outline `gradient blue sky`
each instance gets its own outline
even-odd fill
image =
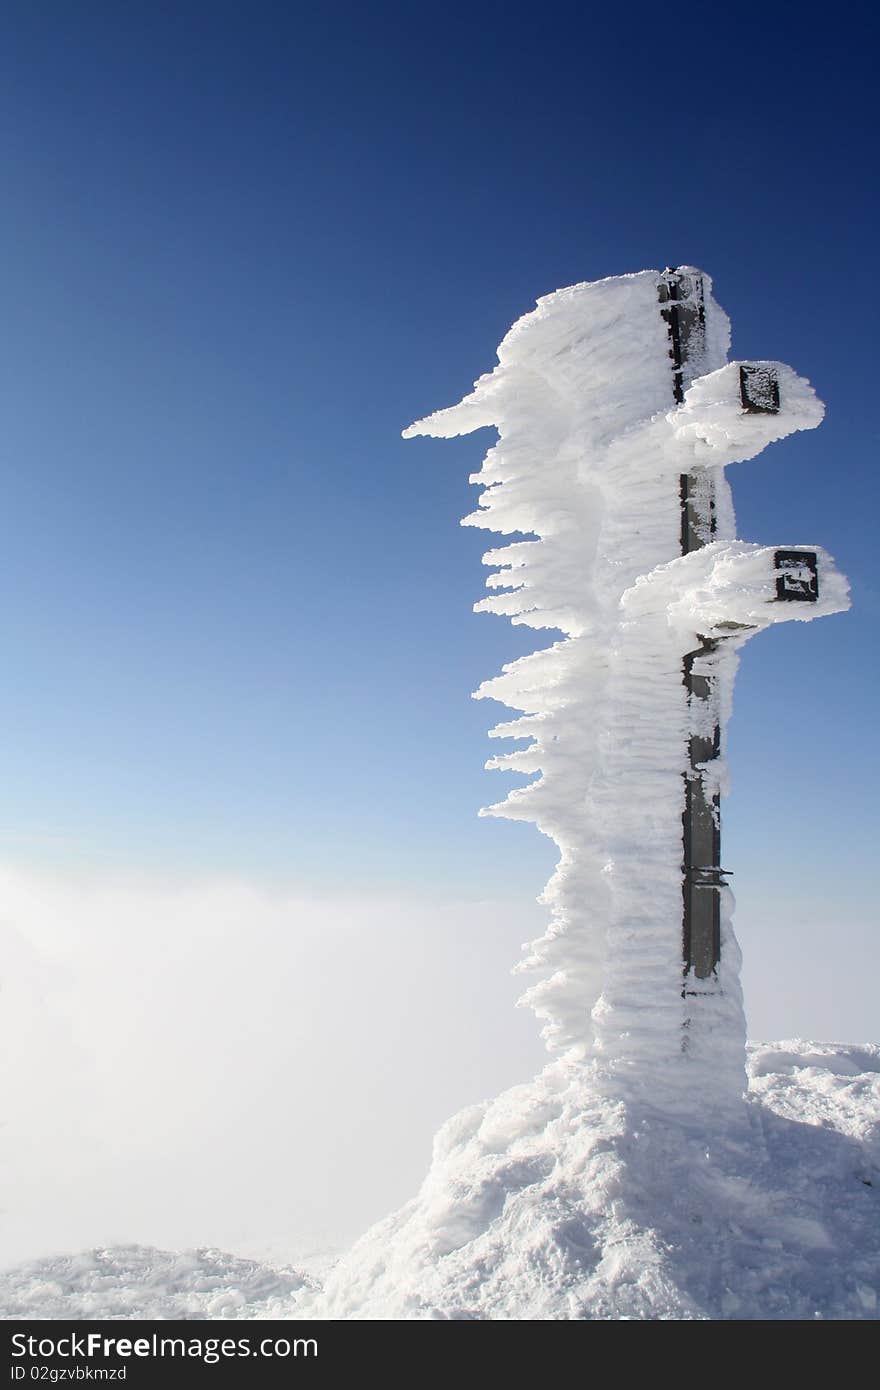
[[[240,874],[256,880],[495,895],[538,892],[553,863],[553,848],[530,827],[474,819],[505,781],[482,771],[493,708],[467,696],[534,637],[469,609],[482,592],[485,534],[458,528],[488,435],[443,444],[400,441],[401,427],[460,396],[494,361],[494,345],[537,296],[576,281],[684,261],[705,267],[733,321],[735,355],[782,358],[811,379],[829,407],[825,425],[730,471],[743,539],[827,545],[853,583],[853,613],[760,636],[744,653],[731,732],[734,785],[724,832],[746,936],[786,911],[791,948],[808,917],[852,968],[876,948],[873,875],[876,829],[877,540],[876,211],[872,180],[876,22],[868,5],[837,8],[833,26],[818,28],[799,5],[712,7],[672,23],[669,8],[552,3],[529,5],[80,3],[7,3],[0,14],[2,469],[0,755],[0,831],[5,859],[34,867]]]

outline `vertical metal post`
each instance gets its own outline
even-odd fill
[[[724,883],[720,862],[720,797],[717,790],[709,790],[700,767],[720,755],[720,733],[712,659],[718,642],[701,638],[701,646],[683,656],[683,678],[694,723],[712,732],[691,734],[689,741],[689,768],[685,775],[685,807],[683,815],[683,948],[684,994],[689,993],[688,978],[712,980],[720,960],[720,891]],[[704,291],[701,277],[668,268],[659,285],[660,310],[669,332],[674,400],[683,402],[686,377],[698,375],[705,333]],[[714,487],[710,474],[703,470],[680,476],[681,520],[681,554],[686,554],[712,541],[717,524]]]

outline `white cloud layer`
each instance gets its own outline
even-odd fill
[[[0,1254],[3,1263],[60,1249],[131,1240],[169,1246],[216,1244],[248,1254],[290,1257],[326,1245],[342,1245],[412,1192],[423,1174],[435,1128],[453,1111],[532,1073],[543,1057],[531,1016],[512,1007],[520,988],[508,969],[543,914],[529,903],[429,901],[340,892],[322,896],[267,890],[234,879],[185,884],[130,877],[57,875],[0,867],[0,1044],[5,1061],[2,1100]]]
[[[512,1007],[524,981],[509,974],[523,942],[544,927],[545,911],[526,899],[484,901],[346,890],[322,894],[275,889],[231,878],[185,882],[149,876],[59,873],[0,864],[0,1047],[3,1059],[0,1110],[0,1263],[104,1243],[131,1241],[164,1246],[216,1245],[247,1255],[298,1259],[343,1246],[414,1193],[425,1174],[434,1130],[462,1107],[531,1077],[546,1059],[530,1012]],[[744,986],[752,1037],[800,1036],[862,1041],[878,1037],[871,974],[853,975],[840,949],[866,960],[872,946],[869,918],[849,903],[836,913],[829,902],[770,897],[769,885],[744,874],[736,925],[745,951]]]

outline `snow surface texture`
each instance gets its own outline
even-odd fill
[[[43,1259],[23,1264],[0,1275],[0,1316],[6,1319],[218,1319],[286,1316],[292,1295],[310,1286],[309,1277],[289,1269],[274,1269],[215,1250],[198,1250],[176,1253],[135,1246],[123,1246]]]
[[[364,1237],[328,1277],[324,1296],[310,1278],[210,1250],[176,1254],[130,1246],[34,1261],[0,1275],[0,1316],[7,1319],[256,1319],[277,1317],[347,1319],[877,1319],[880,1284],[880,1048],[788,1041],[750,1048],[750,1097],[744,1129],[722,1134],[598,1100],[579,1064],[554,1062],[538,1080],[461,1114],[439,1133],[432,1170],[416,1200]]]

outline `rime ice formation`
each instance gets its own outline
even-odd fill
[[[552,921],[523,964],[541,976],[523,997],[544,1021],[544,1036],[556,1057],[536,1080],[456,1116],[438,1134],[431,1168],[418,1197],[356,1244],[303,1316],[385,1318],[812,1317],[846,1281],[855,1224],[868,1215],[865,1184],[846,1186],[846,1222],[835,1225],[806,1206],[780,1144],[771,1154],[765,1112],[745,1100],[745,1030],[728,894],[712,864],[712,959],[683,973],[683,810],[698,788],[712,838],[714,794],[724,781],[724,734],[739,646],[756,631],[782,619],[808,619],[847,607],[847,584],[818,547],[780,551],[737,541],[725,465],[753,456],[775,439],[819,424],[824,410],[807,382],[779,363],[728,364],[729,324],[704,276],[698,333],[680,350],[687,319],[662,316],[663,273],[648,271],[557,291],[515,324],[498,348],[498,364],[463,401],[411,426],[405,434],[449,437],[494,424],[500,435],[474,479],[485,488],[468,523],[515,538],[487,554],[490,596],[476,606],[564,636],[512,664],[478,690],[518,712],[492,736],[527,742],[488,764],[534,777],[484,814],[532,821],[559,846],[559,865],[544,893]],[[748,399],[754,374],[779,388],[769,410]],[[810,588],[805,555],[812,554],[820,579],[809,601],[780,601]],[[880,1278],[876,1258],[864,1278]],[[682,268],[692,286],[701,273]]]
[[[544,1020],[549,1047],[569,1058],[596,1058],[615,1096],[636,1086],[675,1105],[677,1088],[693,1089],[688,1064],[697,1053],[712,1075],[705,1099],[738,1098],[743,1089],[744,1029],[728,894],[724,894],[719,978],[696,1006],[681,996],[682,817],[689,737],[704,715],[688,697],[681,678],[682,658],[708,636],[722,639],[712,660],[721,711],[721,754],[706,774],[723,780],[723,733],[739,646],[751,633],[782,619],[813,617],[847,607],[847,587],[823,551],[821,597],[816,604],[775,603],[773,551],[738,543],[725,465],[754,456],[773,440],[820,423],[824,409],[808,383],[783,364],[750,364],[776,370],[780,400],[778,413],[748,413],[742,406],[738,363],[727,363],[730,323],[705,282],[705,327],[683,370],[683,402],[674,404],[667,328],[658,305],[658,271],[572,286],[545,297],[511,329],[498,348],[498,364],[461,403],[414,424],[404,434],[448,437],[495,424],[500,435],[473,480],[484,487],[478,508],[463,524],[536,536],[487,552],[491,595],[476,606],[534,627],[560,629],[565,638],[510,665],[477,691],[522,713],[492,731],[493,737],[530,740],[524,749],[500,754],[487,765],[538,776],[483,814],[532,821],[560,847],[560,863],[544,894],[552,921],[523,964],[543,974],[524,997]],[[715,527],[709,544],[682,557],[679,476],[688,474],[715,494]]]

